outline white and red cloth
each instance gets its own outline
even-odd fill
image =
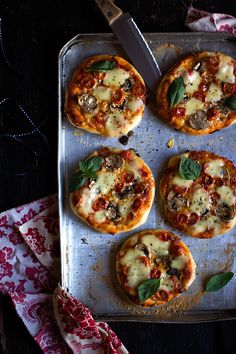
[[[0,292],[10,296],[18,314],[31,334],[42,349],[45,354],[65,354],[69,353],[82,354],[98,353],[111,354],[127,354],[128,352],[111,328],[105,322],[95,322],[88,308],[78,300],[73,298],[59,286],[57,286],[60,276],[60,264],[57,196],[51,196],[10,210],[0,214]]]
[[[233,16],[226,14],[215,13],[211,13],[197,9],[191,6],[188,9],[186,18],[185,25],[193,31],[212,32],[224,32],[236,35],[236,20]]]

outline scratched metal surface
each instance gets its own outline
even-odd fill
[[[75,128],[69,124],[63,113],[63,109],[65,93],[73,73],[79,63],[88,56],[99,54],[116,54],[127,57],[113,36],[108,34],[96,34],[94,35],[79,35],[66,44],[61,51],[59,57],[59,135],[58,158],[59,198],[60,226],[61,234],[62,286],[88,306],[96,318],[100,319],[163,322],[192,322],[236,318],[236,277],[223,289],[214,293],[203,295],[201,291],[202,285],[209,274],[228,270],[235,271],[236,265],[235,259],[236,251],[236,230],[210,240],[200,240],[182,235],[179,231],[175,231],[190,248],[197,265],[197,276],[189,291],[173,301],[168,306],[145,310],[130,303],[124,296],[117,283],[115,271],[115,254],[121,243],[130,235],[137,231],[149,228],[164,228],[168,230],[173,230],[163,219],[159,202],[158,191],[146,223],[134,231],[115,235],[101,234],[91,229],[75,216],[70,209],[68,199],[68,187],[70,179],[80,159],[85,157],[94,150],[103,146],[115,146],[121,148],[135,148],[150,167],[158,183],[162,171],[171,156],[188,150],[205,149],[226,157],[236,162],[235,150],[236,144],[235,137],[236,125],[208,136],[191,136],[175,131],[160,120],[156,114],[155,103],[147,106],[142,121],[135,130],[126,147],[120,144],[117,138],[105,138],[94,135]],[[231,36],[222,34],[181,33],[177,34],[163,33],[161,34],[146,34],[146,38],[158,62],[163,73],[182,56],[192,51],[203,50],[221,51],[236,58],[236,41]],[[171,138],[175,139],[174,148],[168,149],[166,145]]]

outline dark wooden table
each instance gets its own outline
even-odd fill
[[[10,96],[16,98],[25,108],[36,124],[41,124],[41,131],[47,136],[50,151],[46,151],[42,138],[36,134],[24,138],[25,145],[14,142],[12,139],[0,137],[0,211],[28,202],[57,191],[57,70],[57,58],[60,48],[70,39],[78,33],[110,32],[109,27],[97,9],[93,0],[80,1],[64,0],[50,1],[18,0],[0,0],[0,16],[3,21],[3,41],[6,54],[13,68],[9,68],[2,54],[0,56],[0,100],[4,97]],[[210,354],[235,353],[236,343],[236,321],[181,325],[165,324],[119,323],[111,323],[111,327],[115,330],[132,354],[175,353],[190,354]],[[174,0],[117,0],[117,4],[125,11],[130,11],[142,32],[156,32],[187,31],[184,22],[188,1]],[[4,317],[5,353],[12,354],[23,354],[42,353],[30,336],[6,297],[1,297],[2,309]],[[21,132],[29,131],[30,127],[13,102],[0,109],[0,134]],[[200,0],[192,2],[194,6],[213,12],[220,12],[229,13],[236,16],[236,5],[234,0]],[[37,153],[37,159],[33,153]]]

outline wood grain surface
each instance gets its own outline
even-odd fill
[[[7,65],[1,52],[0,57],[0,99],[10,96],[16,99],[30,115],[36,125],[40,125],[41,132],[47,137],[49,150],[41,136],[37,134],[24,137],[24,144],[17,143],[11,138],[1,135],[26,132],[33,129],[21,113],[13,100],[0,109],[0,211],[37,199],[57,191],[57,59],[60,48],[70,39],[78,33],[110,32],[106,20],[102,17],[93,0],[80,1],[64,0],[51,1],[17,0],[0,0],[0,16],[3,21],[3,39],[5,51],[12,68]],[[174,353],[189,354],[211,354],[236,353],[236,321],[211,323],[182,325],[166,324],[120,323],[111,323],[111,325],[132,354]],[[173,0],[117,0],[116,4],[124,11],[131,13],[142,32],[171,32],[188,31],[184,24],[186,8],[191,1]],[[9,354],[36,354],[42,352],[28,333],[21,321],[17,316],[8,298],[1,296],[1,305],[3,317],[3,352]],[[209,11],[229,13],[236,16],[236,0],[192,0],[193,6]]]

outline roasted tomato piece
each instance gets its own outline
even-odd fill
[[[80,85],[83,89],[83,87],[88,88],[92,88],[95,84],[96,81],[94,77],[89,75],[90,76],[86,76],[80,81]]]
[[[174,192],[178,194],[184,194],[187,190],[187,188],[182,186],[174,185],[173,188]]]
[[[119,105],[124,101],[125,97],[125,92],[121,89],[116,89],[118,90],[114,91],[111,97],[111,101],[116,105]]]
[[[134,178],[134,173],[130,171],[127,171],[124,176],[124,181],[128,183],[131,182]]]
[[[160,278],[161,274],[161,272],[158,268],[154,268],[151,270],[150,277],[153,278]]]
[[[140,83],[138,83],[134,85],[132,89],[132,93],[136,96],[140,98],[144,98],[146,94],[146,89],[144,85]]]
[[[202,181],[201,182],[203,186],[207,188],[208,187],[213,184],[213,179],[212,177],[208,175],[204,175],[202,178]]]
[[[132,158],[132,151],[128,150],[124,150],[126,151],[122,151],[121,154],[122,158],[125,160],[131,160]]]
[[[180,225],[187,224],[188,220],[188,216],[185,214],[178,214],[177,217],[177,221]]]
[[[200,219],[199,215],[196,213],[191,213],[188,219],[188,223],[189,225],[193,225],[197,223]]]
[[[105,199],[101,198],[99,198],[94,202],[93,207],[94,211],[99,211],[105,209],[106,203]]]
[[[186,113],[186,109],[183,107],[176,107],[178,108],[173,108],[172,113],[174,116],[183,117],[184,117]]]

